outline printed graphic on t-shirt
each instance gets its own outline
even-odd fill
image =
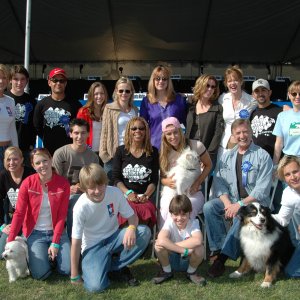
[[[129,180],[129,182],[137,182],[141,184],[150,180],[150,176],[149,176],[152,172],[152,170],[148,169],[144,166],[143,165],[135,164],[133,167],[132,164],[128,164],[123,170],[123,177]]]
[[[6,109],[9,117],[13,116],[12,115],[12,111],[11,108],[7,106]]]
[[[46,123],[45,125],[51,128],[51,129],[56,126],[59,126],[65,128],[66,124],[62,123],[61,120],[64,119],[63,116],[71,117],[71,113],[61,108],[57,108],[53,109],[52,106],[45,111],[44,116]]]
[[[79,183],[79,173],[82,167],[83,166],[71,166],[68,174],[68,179],[70,183],[74,185],[75,184]],[[66,163],[67,162],[62,162],[62,164]]]
[[[300,122],[294,122],[290,124],[289,133],[290,136],[296,136],[300,135]]]
[[[33,105],[29,102],[28,102],[24,104],[17,103],[15,107],[15,116],[16,122],[21,122],[25,124],[29,123],[28,122],[29,113],[33,110]]]
[[[109,214],[109,217],[113,217],[114,215],[114,207],[113,203],[111,203],[107,205],[107,209]]]
[[[275,123],[275,119],[268,117],[270,116],[263,115],[259,115],[261,116],[255,116],[251,122],[251,127],[253,132],[253,136],[257,137],[256,138],[260,135],[269,136],[273,135],[272,134],[273,129],[272,128]]]
[[[18,187],[15,191],[13,188],[10,188],[7,193],[8,198],[13,208],[15,209],[17,201],[18,194],[19,190]]]

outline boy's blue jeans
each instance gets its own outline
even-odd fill
[[[101,241],[97,244],[83,252],[82,259],[82,270],[84,283],[84,287],[91,292],[100,292],[109,286],[108,272],[118,270],[132,263],[142,255],[148,244],[151,236],[151,231],[146,225],[138,225],[136,232],[136,244],[131,250],[126,250],[122,244],[126,228],[117,231],[109,237]],[[115,258],[111,255],[115,253],[120,253]]]

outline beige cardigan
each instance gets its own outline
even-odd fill
[[[103,114],[101,134],[99,153],[101,159],[105,164],[112,159],[115,153],[118,146],[118,118],[121,112],[121,109],[117,101],[106,105]],[[137,117],[138,115],[138,108],[134,105],[133,108],[135,111]]]

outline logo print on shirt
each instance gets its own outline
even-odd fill
[[[123,176],[129,180],[129,182],[137,182],[141,184],[150,180],[150,176],[149,176],[152,172],[151,170],[142,165],[136,164],[133,167],[132,164],[128,164],[123,170]]]
[[[262,116],[255,116],[251,122],[251,127],[253,132],[253,136],[254,136],[257,138],[259,135],[270,136],[272,135],[272,125],[275,124],[275,119],[269,117],[264,115],[260,115]]]
[[[7,193],[8,198],[13,208],[15,209],[17,201],[19,189],[18,188],[15,190],[12,188],[10,188]]]
[[[29,102],[28,102],[24,104],[17,103],[15,107],[15,116],[16,122],[22,122],[23,124],[27,124],[28,122],[29,115],[33,110],[33,105]]]
[[[57,108],[53,109],[52,106],[45,111],[44,116],[46,123],[45,125],[51,128],[51,129],[56,126],[61,126],[59,127],[65,128],[65,126],[66,124],[61,123],[61,117],[64,116],[68,116],[69,118],[71,117],[71,113],[61,108]]]
[[[113,217],[114,215],[114,208],[113,203],[111,203],[107,205],[108,213],[109,213],[109,217]]]
[[[9,117],[12,117],[12,111],[10,107],[6,106],[7,114],[8,112]]]

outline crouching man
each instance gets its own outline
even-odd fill
[[[127,265],[132,263],[142,255],[149,242],[151,234],[150,229],[144,225],[139,225],[137,228],[138,219],[118,188],[107,186],[108,180],[106,174],[100,165],[93,163],[82,168],[79,174],[80,186],[84,192],[80,197],[74,207],[73,212],[72,244],[71,249],[71,284],[77,284],[82,282],[79,272],[80,249],[82,254],[82,278],[84,282],[84,287],[91,292],[100,292],[109,286],[108,272],[113,271],[120,271],[127,275],[128,285],[136,285],[137,281],[130,273]],[[118,213],[128,220],[129,227],[119,230],[117,217]]]

